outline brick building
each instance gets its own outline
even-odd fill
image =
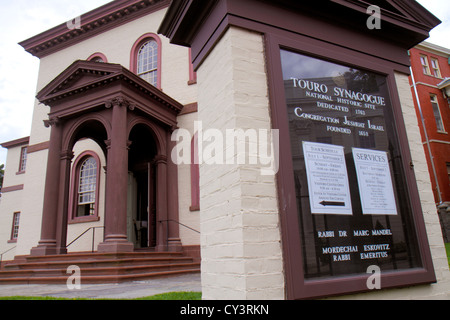
[[[450,86],[449,80],[450,76],[450,50],[427,42],[423,42],[410,50],[410,54],[412,74],[410,78],[416,111],[419,120],[419,125],[431,176],[434,196],[437,204],[450,201],[450,138],[449,134],[450,120],[450,101],[444,90]]]

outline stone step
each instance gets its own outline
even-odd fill
[[[80,269],[81,281],[85,283],[119,282],[131,280],[147,279],[153,277],[158,277],[176,274],[200,272],[200,263],[195,261],[190,257],[185,256],[181,253],[163,252],[135,252],[131,253],[79,253],[62,255],[42,256],[31,256],[21,257],[18,260],[5,263],[0,273],[0,284],[55,283],[66,283],[73,273],[67,272],[69,266],[78,266]]]
[[[151,272],[138,274],[114,275],[104,275],[82,276],[81,279],[81,284],[90,284],[113,283],[117,283],[131,281],[135,281],[172,276],[177,275],[195,273],[200,273],[200,268],[196,268],[192,269],[178,270],[155,272]],[[69,277],[70,276],[67,275],[63,276],[53,276],[31,277],[22,277],[0,278],[0,284],[66,284]]]
[[[174,263],[186,263],[194,261],[189,257],[179,257],[175,258],[161,257],[152,257],[148,258],[134,258],[112,259],[100,259],[96,260],[92,259],[84,260],[80,259],[61,261],[51,261],[51,260],[36,262],[28,262],[10,263],[5,265],[3,270],[15,270],[19,269],[23,270],[38,269],[59,269],[63,268],[67,269],[68,266],[73,265],[79,266],[80,268],[118,266],[116,267],[125,266],[135,266],[160,265]]]

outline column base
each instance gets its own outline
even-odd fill
[[[130,242],[126,239],[126,236],[118,236],[114,237],[110,236],[103,242],[98,245],[98,249],[96,250],[99,252],[110,253],[129,252],[133,252],[134,250],[134,244]]]
[[[179,238],[169,238],[168,241],[168,251],[171,252],[180,252],[183,250],[182,245],[181,239]]]
[[[181,252],[183,251],[183,247],[181,241],[181,239],[177,238],[169,238],[167,243],[157,245],[155,249],[156,249],[157,252]]]
[[[32,248],[30,251],[30,256],[43,256],[54,255],[58,254],[58,250],[56,245],[56,241],[52,240],[41,240],[37,246]]]

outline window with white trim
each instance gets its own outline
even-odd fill
[[[430,58],[431,64],[432,72],[435,77],[441,78],[441,75],[438,60],[434,58]]]
[[[449,180],[448,180],[450,184],[450,163],[446,163],[447,171]]]
[[[158,44],[156,40],[150,39],[141,46],[138,52],[137,59],[137,74],[142,78],[151,84],[157,87],[158,79]]]
[[[20,216],[20,212],[15,212],[13,218],[13,223],[11,236],[11,240],[16,240],[18,237],[19,228]]]
[[[429,67],[428,62],[427,56],[422,55],[421,54],[420,59],[422,65],[423,73],[427,75],[431,75]]]
[[[436,122],[437,130],[437,131],[444,132],[445,132],[445,130],[439,107],[437,96],[433,94],[430,94],[431,103],[433,110],[434,117]]]
[[[91,216],[95,214],[96,187],[97,185],[97,161],[92,157],[87,157],[84,161],[80,167],[78,185],[78,202],[76,216],[78,217],[87,216]]]
[[[27,156],[27,147],[22,147],[21,152],[20,158],[19,171],[20,173],[25,172],[26,168]]]

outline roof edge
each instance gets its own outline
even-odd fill
[[[115,0],[102,6],[88,12],[80,16],[80,26],[72,26],[67,22],[61,24],[28,39],[18,42],[25,50],[34,56],[41,58],[47,55],[60,50],[68,46],[106,31],[116,26],[138,18],[145,14],[159,10],[169,5],[170,0]]]
[[[190,46],[190,42],[197,32],[199,28],[203,23],[219,0],[171,0],[168,10],[158,30],[158,33],[162,34],[170,39],[171,43],[172,43],[184,46]]]
[[[443,47],[430,42],[424,41],[415,46],[417,47],[416,48],[431,50],[450,56],[450,49],[448,48]]]
[[[19,146],[28,144],[30,139],[30,136],[26,137],[21,138],[6,142],[4,142],[0,144],[2,147],[7,149]]]
[[[105,83],[110,83],[116,81],[125,81],[133,84],[134,87],[138,87],[142,89],[141,91],[151,96],[155,100],[178,113],[182,110],[184,106],[176,100],[171,97],[124,67],[119,64],[93,62],[93,61],[77,60],[68,67],[51,81],[43,88],[38,92],[36,98],[42,103],[51,107],[51,106],[68,97],[84,93],[89,90],[95,89]],[[76,86],[58,91],[57,90],[80,71],[92,74],[100,74],[97,79],[84,83],[80,86]]]

